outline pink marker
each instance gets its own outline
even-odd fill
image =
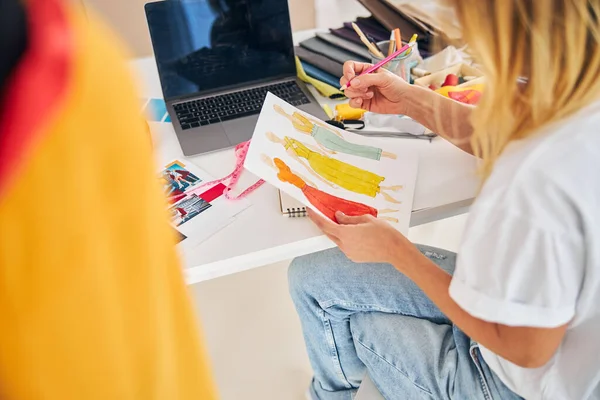
[[[359,76],[362,76],[376,71],[388,62],[415,45],[417,42],[413,42],[407,44],[381,61],[362,72]],[[343,91],[350,87],[352,81],[355,77],[348,82],[339,89]]]

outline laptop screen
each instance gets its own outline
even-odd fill
[[[164,96],[167,100],[266,79],[294,75],[296,71],[295,67],[293,46],[287,0],[169,0],[146,4],[146,13]]]

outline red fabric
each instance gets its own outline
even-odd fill
[[[311,204],[313,205],[327,217],[336,223],[335,212],[340,211],[349,216],[359,216],[369,214],[375,217],[378,215],[378,211],[374,208],[364,204],[340,198],[329,194],[307,185],[302,188],[303,193]]]
[[[205,192],[202,193],[198,196],[209,203],[221,196],[222,196],[226,186],[222,184],[218,184],[213,187]]]
[[[474,90],[463,90],[465,91],[448,92],[448,97],[459,102],[473,105],[478,103],[481,96],[481,92]]]
[[[44,133],[44,125],[63,105],[71,76],[74,47],[74,41],[65,7],[57,0],[31,0],[23,3],[27,7],[28,23],[28,47],[8,84],[0,104],[0,177],[0,197],[7,187],[11,179],[15,179],[26,160],[33,144],[41,139]]]

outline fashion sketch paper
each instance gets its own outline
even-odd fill
[[[402,149],[403,139],[367,138],[332,126],[298,109],[269,93],[266,99],[253,135],[245,163],[248,170],[329,219],[335,221],[335,212],[339,211],[352,216],[368,214],[386,220],[404,233],[408,231],[417,174],[418,155]]]

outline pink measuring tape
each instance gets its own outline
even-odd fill
[[[255,183],[246,189],[239,195],[234,197],[230,196],[229,192],[236,186],[244,169],[243,165],[249,149],[250,141],[247,141],[239,144],[235,147],[236,163],[234,170],[228,175],[222,178],[201,184],[189,192],[191,193],[195,193],[204,187],[221,183],[225,181],[229,180],[229,184],[225,184],[225,188],[223,192],[224,197],[229,200],[237,200],[245,197],[264,184],[264,180],[260,179]]]

